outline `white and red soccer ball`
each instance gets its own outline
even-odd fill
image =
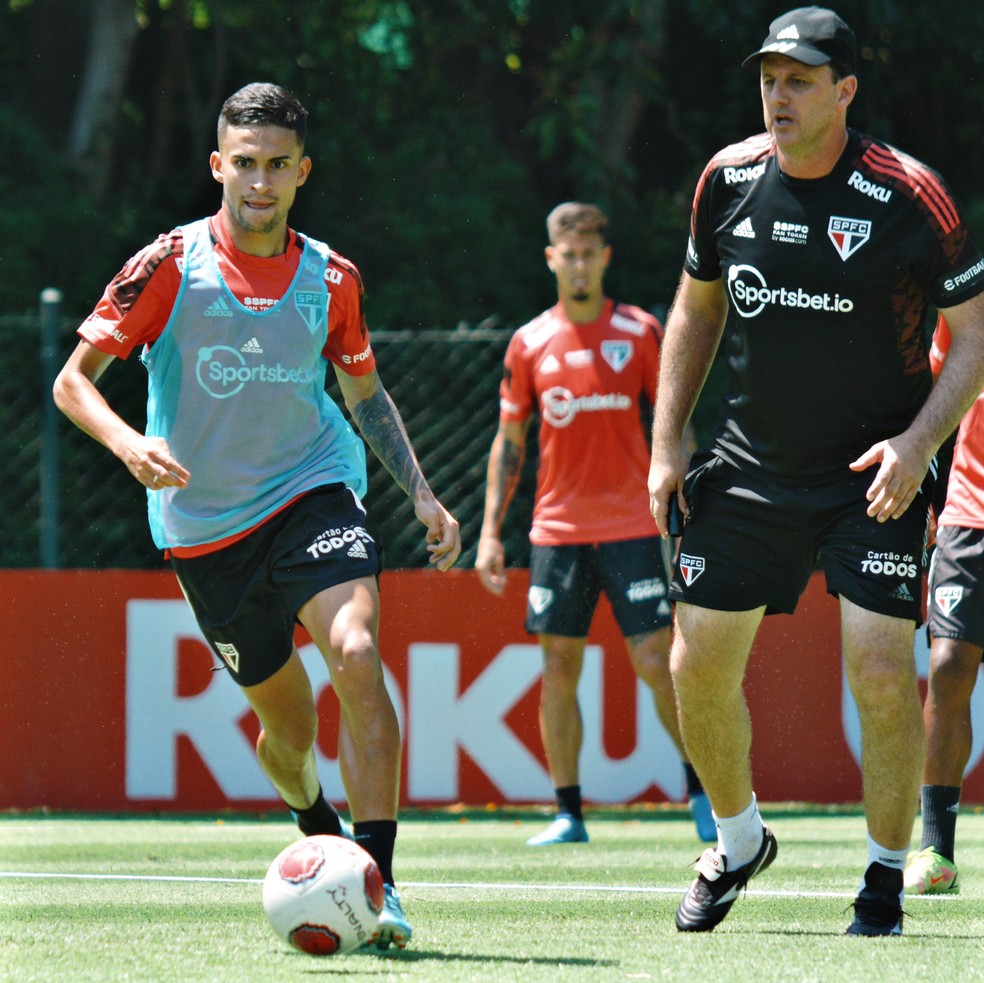
[[[360,846],[339,836],[317,835],[294,842],[283,850],[270,865],[264,880],[262,893],[263,905],[268,918],[277,934],[295,948],[313,955],[337,955],[354,949],[370,941],[377,928],[384,901],[384,885],[379,869],[372,857]]]

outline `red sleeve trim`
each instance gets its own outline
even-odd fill
[[[914,198],[923,201],[944,234],[948,235],[960,225],[960,218],[954,202],[939,177],[930,169],[913,158],[888,147],[871,145],[861,158],[873,171],[893,179],[899,184],[908,189]]]
[[[107,288],[106,294],[121,318],[130,311],[160,264],[169,257],[183,255],[183,236],[180,230],[174,230],[169,233],[161,236],[130,259]]]

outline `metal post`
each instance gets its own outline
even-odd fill
[[[60,415],[52,397],[52,387],[58,371],[58,340],[63,293],[56,288],[46,288],[40,294],[40,325],[41,401],[42,412],[40,450],[40,555],[42,567],[52,569],[59,567],[59,521],[60,517],[58,424]]]

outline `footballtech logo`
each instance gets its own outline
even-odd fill
[[[854,301],[839,294],[810,294],[801,288],[769,287],[763,274],[753,266],[744,264],[731,266],[728,272],[727,286],[734,309],[741,317],[750,318],[757,316],[768,306],[777,306],[812,310],[837,314],[851,312],[854,308]]]
[[[214,398],[223,399],[236,395],[249,383],[306,385],[314,379],[313,371],[305,368],[288,368],[278,363],[272,366],[265,364],[249,367],[241,352],[229,346],[200,347],[196,369],[197,381],[204,391]]]
[[[547,390],[542,396],[542,413],[545,421],[558,428],[569,426],[579,412],[612,411],[623,411],[633,408],[633,400],[623,393],[598,394],[576,397],[568,389],[558,386]]]

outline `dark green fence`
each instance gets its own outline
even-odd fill
[[[41,317],[0,317],[0,457],[3,477],[0,483],[0,567],[153,567],[163,565],[147,529],[144,492],[108,451],[73,427],[66,418],[58,418],[53,449],[49,433],[50,386],[42,361]],[[482,516],[487,455],[497,424],[497,392],[502,360],[510,334],[508,330],[376,331],[372,335],[381,378],[400,409],[428,479],[439,498],[461,522],[464,550],[460,565],[473,566]],[[419,567],[428,564],[422,529],[405,496],[370,454],[368,506],[372,523],[383,542],[387,567]],[[143,428],[147,379],[142,366],[134,355],[109,367],[100,385],[111,404],[135,427]],[[530,447],[531,458],[504,531],[509,564],[523,566],[528,562],[528,532],[534,484],[535,446]],[[52,358],[59,366],[75,344],[78,319],[58,316]],[[52,517],[52,526],[44,527],[44,513]]]

